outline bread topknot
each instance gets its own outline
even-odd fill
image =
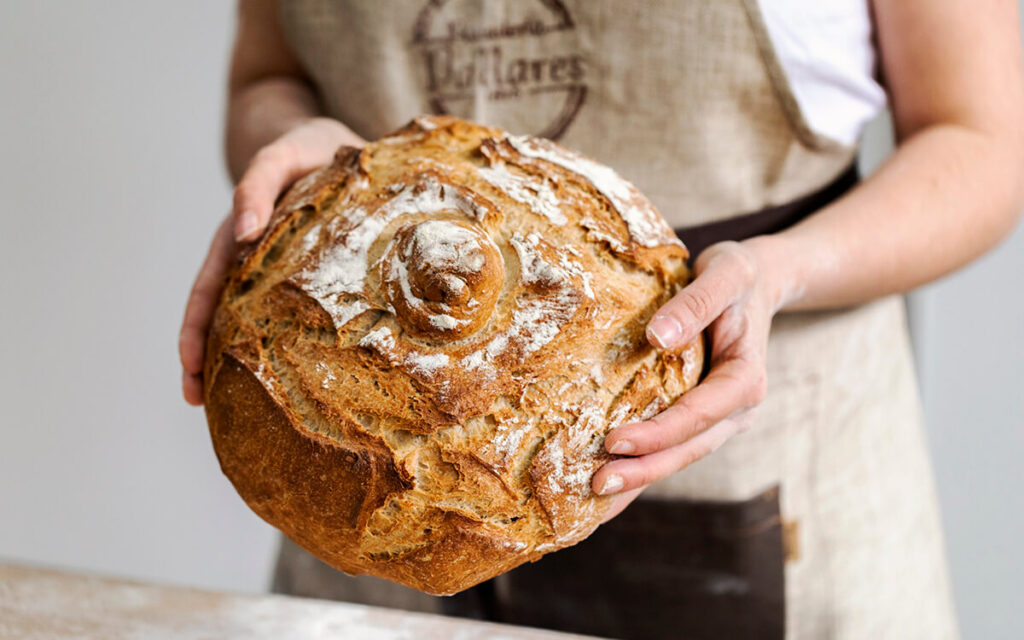
[[[297,182],[280,202],[263,237],[239,262],[228,278],[209,334],[204,375],[207,417],[221,467],[253,510],[319,558],[348,573],[371,573],[433,594],[451,594],[584,538],[596,528],[611,500],[591,493],[590,477],[610,456],[603,449],[604,436],[619,423],[650,417],[697,383],[704,359],[701,339],[674,353],[655,351],[644,339],[646,322],[687,281],[686,250],[647,199],[610,169],[546,140],[516,136],[449,117],[423,117],[363,149],[341,148],[333,163]]]

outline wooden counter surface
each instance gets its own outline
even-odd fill
[[[581,640],[582,636],[352,604],[273,595],[242,595],[179,587],[162,586],[0,563],[0,638],[37,639],[127,638],[152,640],[237,638],[286,640],[291,639],[404,640]]]

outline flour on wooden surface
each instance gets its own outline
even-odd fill
[[[242,595],[189,588],[157,585],[9,565],[0,565],[0,632],[5,637],[62,640],[85,638],[118,638],[144,640],[182,640],[196,638],[244,638],[248,640],[326,640],[330,639],[417,640],[541,640],[568,637],[554,632],[348,603],[323,601],[277,595]],[[508,547],[518,552],[527,546],[520,541],[505,541]]]

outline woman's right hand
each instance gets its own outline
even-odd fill
[[[203,404],[203,389],[202,374],[206,336],[223,284],[223,278],[242,243],[253,241],[262,234],[271,216],[277,198],[288,186],[307,173],[330,162],[340,145],[362,146],[365,142],[336,120],[319,117],[303,121],[257,152],[252,158],[234,191],[233,208],[216,231],[206,258],[193,285],[187,304],[179,338],[179,352],[183,370],[183,396],[190,405]]]

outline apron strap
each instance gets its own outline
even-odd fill
[[[693,227],[675,229],[676,233],[690,251],[691,263],[704,249],[713,244],[728,240],[741,241],[755,236],[780,232],[796,224],[843,195],[859,182],[859,174],[855,162],[835,180],[819,190],[788,203]]]

